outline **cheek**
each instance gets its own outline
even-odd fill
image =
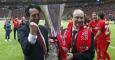
[[[41,19],[37,16],[35,17],[32,18],[36,20],[37,20]]]
[[[80,22],[76,22],[75,25],[76,26],[82,26],[83,24],[83,22],[81,20]]]
[[[77,20],[74,24],[76,27],[80,25],[79,24]]]
[[[36,18],[41,18],[38,16],[36,16]]]
[[[40,16],[37,16],[37,19],[40,20]]]
[[[74,25],[75,25],[79,22],[76,21],[74,21]]]

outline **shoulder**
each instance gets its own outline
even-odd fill
[[[71,20],[69,20],[68,26],[69,26],[73,25],[73,21]]]
[[[40,29],[48,30],[47,29],[46,27],[42,25],[38,25]]]
[[[91,20],[89,23],[90,26],[95,24],[95,22]]]
[[[105,20],[100,20],[99,23],[101,24],[105,23]]]
[[[48,30],[45,26],[41,25],[38,25],[42,33],[43,32],[48,32]]]
[[[100,23],[100,26],[105,26],[106,24],[105,20],[101,20],[103,21],[100,21],[99,25]]]
[[[92,20],[88,23],[93,23],[95,21]]]
[[[88,34],[92,35],[93,33],[91,29],[89,28],[87,28]]]

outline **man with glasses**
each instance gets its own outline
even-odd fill
[[[82,10],[78,9],[76,9],[75,11],[74,9],[73,16],[73,20],[72,18],[73,23],[72,30],[72,37],[71,35],[72,43],[72,52],[67,53],[67,60],[93,60],[94,56],[94,51],[95,53],[94,46],[94,37],[90,29],[85,26],[84,23],[84,19],[85,21],[84,16],[84,12]]]
[[[24,25],[22,26],[21,24],[18,30],[18,40],[21,45],[24,55],[24,60],[45,60],[45,57],[47,53],[48,48],[47,50],[48,46],[48,31],[47,30],[44,26],[38,25],[40,20],[40,16],[41,10],[39,6],[32,5],[30,6],[25,10],[26,14],[27,18],[28,16],[29,21],[29,26],[27,26],[28,24],[25,24],[25,27]]]

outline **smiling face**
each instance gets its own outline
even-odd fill
[[[78,28],[82,26],[84,21],[83,20],[83,16],[78,16],[74,17],[74,25]]]
[[[75,10],[73,14],[73,22],[75,27],[78,28],[82,26],[83,26],[84,20],[84,12],[81,10]]]
[[[97,20],[98,18],[97,14],[95,13],[97,12],[93,12],[92,14],[92,18],[93,20]]]
[[[31,22],[33,22],[38,23],[40,19],[40,13],[36,8],[33,8],[29,9],[29,10]]]

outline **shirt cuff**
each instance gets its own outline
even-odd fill
[[[29,43],[34,44],[36,43],[37,35],[32,35],[30,32],[28,38]]]

